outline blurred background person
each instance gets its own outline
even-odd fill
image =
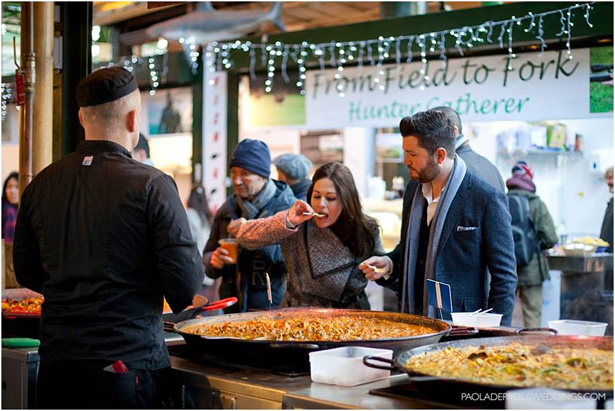
[[[271,217],[247,221],[242,219],[233,221],[228,230],[236,234],[241,245],[249,249],[254,249],[273,244],[280,244],[288,274],[287,291],[281,305],[285,307],[298,307],[302,306],[363,309],[370,310],[370,305],[365,291],[368,281],[357,266],[367,256],[384,254],[377,222],[363,213],[359,195],[350,170],[342,163],[326,163],[316,170],[308,191],[309,205],[299,199],[290,210],[282,211]]]
[[[3,275],[2,288],[18,288],[21,286],[16,282],[13,261],[13,242],[18,210],[19,198],[19,193],[18,172],[11,172],[5,181],[3,186],[2,197],[2,224],[3,254],[2,271]]]
[[[462,122],[457,111],[447,106],[439,106],[430,110],[443,112],[449,120],[453,123],[456,142],[455,143],[455,151],[465,162],[468,170],[489,184],[502,192],[506,192],[504,182],[496,166],[487,159],[474,151],[470,146],[468,137],[463,134]]]
[[[187,203],[187,207],[186,211],[192,235],[202,256],[206,243],[210,235],[211,227],[213,220],[213,215],[209,207],[204,187],[200,185],[195,185],[191,190]],[[215,280],[205,276],[203,282],[203,289],[201,293],[210,301],[214,301],[218,299],[217,284]],[[209,314],[209,311],[202,314]]]
[[[606,252],[613,253],[613,185],[613,173],[614,169],[612,165],[606,171],[604,177],[607,185],[611,194],[611,198],[607,204],[602,224],[600,238],[605,241],[609,243],[609,245]]]
[[[150,156],[150,149],[149,144],[147,140],[144,135],[140,133],[139,135],[138,142],[132,152],[132,158],[144,164],[148,165],[153,166],[153,162]]]
[[[13,243],[14,234],[18,208],[19,198],[19,193],[18,172],[11,172],[5,181],[3,186],[2,199],[2,238],[5,243]]]
[[[171,97],[171,93],[167,91],[166,98],[166,105],[162,112],[160,121],[159,126],[159,133],[162,134],[173,133],[177,133],[181,132],[181,118],[180,114],[173,106],[173,101]]]
[[[613,195],[613,175],[614,169],[612,165],[606,171],[604,177],[607,185],[611,194],[611,198],[607,204],[601,228],[600,238],[610,244],[604,252],[613,253]],[[605,290],[613,290],[613,269],[605,271]]]
[[[548,262],[542,251],[551,248],[557,243],[558,239],[553,220],[545,204],[536,193],[536,187],[533,181],[533,174],[529,165],[524,161],[519,161],[512,169],[512,177],[505,182],[508,189],[509,205],[510,212],[513,216],[513,231],[518,231],[514,234],[516,248],[519,236],[533,235],[535,247],[528,262],[517,259],[517,294],[521,304],[525,328],[532,328],[540,327],[542,304],[542,282],[550,279]],[[526,226],[516,226],[515,214],[522,215],[521,220],[525,221],[529,218],[531,234]]]
[[[311,182],[308,176],[312,169],[313,165],[311,161],[306,157],[304,155],[287,153],[274,158],[272,162],[276,167],[278,174],[278,180],[287,183],[291,188],[296,198],[306,201],[307,192]]]
[[[195,185],[191,190],[187,203],[187,207],[186,211],[188,218],[193,238],[197,243],[200,252],[202,253],[208,238],[209,238],[211,226],[213,219],[213,215],[209,207],[204,187],[200,185]]]

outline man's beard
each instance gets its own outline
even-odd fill
[[[440,172],[440,168],[434,160],[431,157],[429,162],[421,171],[417,171],[418,176],[415,180],[422,184],[428,183],[434,180],[439,173]]]

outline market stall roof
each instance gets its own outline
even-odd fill
[[[282,21],[289,32],[326,27],[345,25],[354,23],[378,20],[381,18],[381,2],[325,2],[300,1],[296,2],[284,2],[282,12]],[[183,13],[188,12],[191,7],[191,3],[181,2],[162,2],[158,4],[170,4],[165,6],[159,6],[153,2],[109,1],[100,1],[93,4],[93,25],[113,25],[171,8],[184,8]],[[270,8],[271,2],[212,2],[213,7],[219,11],[265,11]],[[480,7],[482,2],[470,1],[466,2],[455,1],[446,3],[448,10],[456,10]],[[444,2],[428,1],[426,4],[428,13],[432,13],[440,11]],[[272,25],[265,25],[260,34],[278,32]],[[168,15],[161,14],[160,20],[164,20]]]

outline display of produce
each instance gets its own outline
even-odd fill
[[[599,247],[608,247],[609,243],[597,237],[583,236],[585,237],[576,238],[572,240],[572,243],[576,243],[580,244],[591,245]]]
[[[388,339],[429,334],[435,332],[431,328],[419,325],[398,322],[370,317],[342,316],[323,318],[304,316],[274,318],[266,317],[243,321],[214,323],[205,325],[197,324],[182,328],[182,332],[209,337],[224,337],[251,340],[299,341],[335,341]]]
[[[559,347],[551,347],[547,345],[533,345],[518,343],[511,343],[507,345],[485,346],[480,345],[457,348],[448,347],[440,351],[422,353],[412,357],[405,363],[408,370],[427,375],[448,378],[475,383],[507,386],[530,387],[546,387],[556,389],[581,390],[613,390],[613,351],[595,348]]]
[[[6,298],[2,298],[2,312],[5,314],[24,314],[41,315],[41,306],[44,300],[40,297],[35,298],[28,298],[17,300]]]

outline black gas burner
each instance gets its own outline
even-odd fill
[[[308,362],[307,367],[304,361],[285,361],[273,356],[270,358],[264,358],[260,355],[255,355],[252,353],[235,353],[231,356],[228,352],[205,353],[188,345],[176,345],[168,348],[170,354],[179,357],[189,359],[197,363],[201,362],[205,365],[211,365],[239,370],[245,370],[271,373],[288,377],[297,377],[309,375],[310,371]]]

